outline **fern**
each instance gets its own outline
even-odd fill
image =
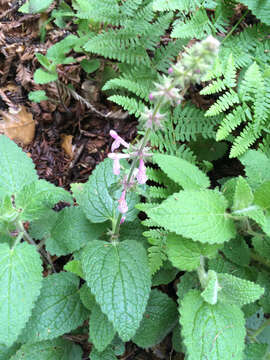
[[[201,91],[203,95],[223,92],[215,103],[210,108],[205,115],[210,116],[221,114],[222,118],[215,138],[219,141],[225,139],[230,135],[234,135],[234,133],[241,124],[242,130],[238,134],[234,136],[231,150],[230,157],[237,157],[244,153],[256,140],[267,132],[269,128],[270,110],[270,88],[269,71],[263,67],[261,68],[258,63],[254,62],[242,69],[237,80],[237,65],[234,61],[234,57],[230,54],[224,67],[224,70],[220,72],[220,66],[215,67],[219,76]],[[214,71],[209,77],[214,78]]]
[[[131,114],[133,114],[137,117],[139,117],[143,111],[145,106],[144,107],[144,103],[133,98],[130,98],[126,96],[114,95],[113,95],[108,98],[109,100],[114,102],[121,106]]]

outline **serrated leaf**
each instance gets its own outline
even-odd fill
[[[91,351],[90,356],[90,360],[118,360],[115,355],[112,346],[110,346],[102,352],[98,352],[98,350],[94,348]]]
[[[19,8],[19,11],[23,13],[29,13],[34,14],[45,11],[48,7],[52,4],[53,0],[42,0],[42,2],[41,2],[37,0],[29,0]]]
[[[224,244],[224,249],[223,247],[222,251],[226,257],[228,259],[234,263],[241,266],[248,266],[250,262],[251,256],[251,252],[249,247],[246,242],[241,236],[237,236],[237,237]]]
[[[249,150],[243,155],[239,159],[244,166],[247,179],[249,183],[253,190],[259,187],[263,183],[268,180],[270,180],[270,159],[263,153],[259,151],[253,150]]]
[[[45,84],[50,82],[55,81],[58,79],[58,75],[56,71],[54,72],[48,72],[40,68],[41,69],[37,69],[34,73],[34,81],[38,84]]]
[[[241,210],[246,208],[252,204],[253,200],[253,194],[251,189],[249,185],[245,179],[243,177],[239,176],[236,183],[235,188],[234,198],[233,205],[233,210]]]
[[[97,303],[92,310],[89,323],[89,341],[93,343],[96,349],[100,352],[104,351],[107,347],[112,341],[116,333],[111,322],[109,321],[107,316],[101,311],[100,307]]]
[[[252,244],[256,252],[260,255],[265,258],[270,258],[270,238],[261,236],[260,237],[259,235],[252,238]]]
[[[137,346],[144,348],[148,348],[153,346],[161,342],[167,334],[171,331],[175,324],[177,320],[177,307],[175,302],[165,294],[156,289],[151,291],[145,313],[141,322],[140,326],[132,340]]]
[[[21,243],[11,250],[7,244],[0,244],[0,335],[1,343],[10,346],[14,342],[25,325],[30,315],[35,302],[40,292],[42,281],[42,269],[40,257],[34,246],[27,243]]]
[[[208,282],[206,287],[202,293],[201,294],[202,298],[208,303],[212,305],[214,305],[217,303],[218,299],[218,292],[220,289],[218,281],[217,273],[215,271],[211,270],[209,270],[207,276],[208,274],[208,278],[207,280]]]
[[[118,182],[118,177],[113,174],[113,161],[107,157],[104,161],[97,166],[83,187],[83,192],[79,193],[77,201],[82,207],[88,219],[95,223],[104,222],[112,219],[119,213],[118,209],[118,200],[121,194],[121,189],[111,193],[111,187]],[[126,199],[129,210],[125,215],[126,217],[126,221],[131,221],[135,219],[138,212],[134,207],[139,200],[138,196],[133,192],[128,192]]]
[[[84,276],[81,264],[82,263],[78,260],[72,260],[65,264],[64,269],[65,271],[73,273],[78,276],[82,278],[83,280]]]
[[[244,356],[243,360],[264,360],[267,353],[268,344],[264,344],[250,343],[251,344],[247,344],[244,352]]]
[[[171,196],[158,206],[147,211],[148,216],[166,229],[188,238],[205,243],[222,243],[229,240],[235,236],[235,229],[233,221],[226,216],[227,201],[222,194],[212,190],[192,191],[184,190]]]
[[[150,291],[151,280],[146,251],[141,244],[134,241],[124,241],[115,245],[101,241],[94,240],[83,250],[82,259],[82,264],[87,283],[104,313],[106,314],[123,341],[128,341],[135,333],[139,325],[145,310]]]
[[[216,255],[221,245],[216,245],[204,244],[187,239],[175,234],[170,233],[167,238],[167,254],[169,259],[173,265],[181,270],[190,271],[194,270],[198,268],[200,264],[200,256],[202,255],[210,258]]]
[[[246,304],[251,303],[259,299],[264,293],[264,289],[259,285],[247,280],[245,280],[229,274],[218,274],[218,280],[220,288],[221,288],[218,294],[218,300],[225,303],[230,304],[234,304],[240,306],[240,307]]]
[[[187,351],[189,360],[207,359],[208,360],[242,360],[244,347],[245,331],[245,320],[242,312],[237,306],[217,303],[216,305],[211,305],[203,301],[199,291],[195,290],[191,290],[185,295],[180,307],[180,323],[182,327],[182,334]]]
[[[36,239],[40,239],[47,238],[50,236],[51,229],[52,229],[56,221],[59,214],[59,212],[54,211],[50,209],[45,213],[43,214],[42,218],[32,221],[30,224],[29,232],[30,236]]]
[[[46,277],[43,281],[43,285],[38,299],[33,310],[30,318],[19,339],[24,342],[33,342],[52,339],[57,337],[76,328],[81,325],[88,315],[88,312],[81,303],[78,289],[79,285],[79,278],[71,273],[61,272]]]
[[[169,261],[165,261],[161,269],[154,274],[152,278],[152,286],[166,285],[173,281],[179,271],[177,268],[173,267]]]
[[[254,1],[256,0],[241,0],[241,2],[249,8],[254,15],[264,23],[268,25],[270,25],[270,9],[269,2],[266,0]]]
[[[60,338],[50,341],[44,341],[33,344],[32,343],[24,344],[10,360],[56,360],[82,360],[82,349],[77,345],[69,341]]]
[[[167,175],[170,178],[187,190],[197,190],[210,187],[210,183],[209,178],[199,168],[185,160],[174,156],[161,154],[154,154],[153,159]]]
[[[93,294],[92,294],[90,289],[85,282],[82,287],[81,287],[79,292],[80,296],[80,298],[83,304],[88,310],[92,311],[93,308],[96,304],[95,298]]]
[[[235,190],[236,185],[237,181],[237,178],[234,178],[227,180],[224,184],[221,189],[223,194],[228,201],[229,207],[231,207],[233,206],[233,202]]]
[[[17,194],[22,188],[24,186],[38,179],[32,160],[12,141],[4,135],[0,135],[0,167],[1,171],[0,176],[0,197],[4,195],[10,195]]]
[[[16,207],[21,209],[21,218],[26,221],[31,221],[36,220],[40,218],[45,214],[47,210],[52,208],[54,205],[60,201],[63,201],[73,203],[72,196],[67,191],[60,187],[56,187],[55,185],[44,180],[40,180],[26,185],[22,189],[15,200]]]
[[[60,212],[56,221],[50,233],[50,238],[46,242],[46,248],[51,254],[55,254],[58,256],[66,255],[80,249],[90,241],[97,239],[104,232],[106,232],[106,227],[102,224],[94,224],[89,221],[80,207],[66,207]]]
[[[97,59],[90,59],[92,60],[83,59],[81,62],[81,66],[85,72],[89,73],[88,74],[96,71],[100,66],[100,61]]]

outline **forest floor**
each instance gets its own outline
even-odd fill
[[[40,66],[35,56],[37,52],[44,54],[51,45],[63,39],[66,35],[74,32],[72,23],[63,30],[58,28],[51,23],[46,26],[46,34],[44,43],[40,39],[40,28],[48,18],[47,14],[39,15],[23,14],[17,11],[21,4],[19,0],[14,1],[0,0],[0,133],[4,133],[19,144],[32,158],[40,177],[69,190],[70,184],[76,182],[85,182],[97,164],[105,158],[110,150],[112,140],[109,135],[110,129],[114,129],[128,142],[135,139],[137,132],[137,120],[106,100],[101,92],[102,80],[98,75],[87,78],[87,74],[81,70],[80,63],[83,57],[75,53],[76,62],[58,67],[59,80],[64,84],[71,84],[76,93],[87,99],[90,105],[86,105],[70,96],[63,87],[59,86],[54,82],[46,85],[46,92],[53,101],[44,101],[39,104],[28,101],[28,92],[45,88],[34,83],[33,76],[34,71]],[[138,348],[133,344],[127,344],[125,354],[118,359],[124,360],[155,360],[159,359],[178,360],[182,359],[181,355],[172,352],[171,340],[168,336],[160,345],[147,351]],[[227,163],[217,164],[219,168],[219,177],[233,175],[239,171],[239,162],[231,160]],[[69,337],[81,344],[85,351],[84,359],[88,359],[90,345],[87,341],[87,336],[73,335]],[[197,106],[207,106],[195,91],[192,99]],[[53,261],[63,265],[66,259],[58,259],[54,256]]]

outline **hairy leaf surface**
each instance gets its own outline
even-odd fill
[[[106,314],[123,341],[128,341],[135,333],[139,325],[146,307],[150,291],[151,280],[146,251],[141,244],[131,240],[122,242],[114,245],[103,241],[96,241],[94,240],[84,249],[82,257],[82,264],[87,283],[104,313]]]
[[[0,198],[4,195],[8,195],[17,194],[21,190],[23,186],[29,184],[37,179],[36,171],[35,171],[33,162],[31,160],[16,144],[4,135],[0,135],[0,170],[1,168],[0,177]]]
[[[62,272],[48,276],[43,280],[43,284],[40,295],[33,310],[32,314],[20,338],[21,339],[26,342],[33,342],[55,338],[80,326],[87,317],[88,316],[88,312],[81,303],[79,293],[79,278],[75,275],[71,273]]]
[[[148,348],[153,346],[161,342],[167,334],[171,331],[175,324],[177,320],[177,307],[175,302],[165,294],[156,289],[151,291],[150,296],[143,319],[138,330],[132,340],[136,344],[140,347],[144,348]]]
[[[42,281],[42,269],[40,257],[34,246],[27,243],[21,243],[11,250],[7,244],[0,244],[0,338],[1,343],[10,346],[17,338],[30,316],[32,309],[41,289]]]
[[[184,190],[171,196],[158,206],[147,211],[149,217],[165,228],[173,232],[203,243],[222,243],[233,238],[235,234],[235,230],[233,222],[226,215],[227,202],[223,195],[213,190],[193,191]]]
[[[211,305],[203,301],[199,291],[195,290],[191,290],[185,296],[180,306],[180,321],[182,328],[182,334],[187,351],[189,360],[207,359],[208,360],[242,360],[244,347],[245,331],[245,320],[242,312],[237,306],[222,304]]]
[[[199,168],[187,161],[183,159],[174,156],[161,154],[154,154],[153,159],[167,175],[169,177],[177,183],[187,190],[197,190],[210,187],[210,183],[209,178]]]

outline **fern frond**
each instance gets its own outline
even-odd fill
[[[205,116],[214,116],[219,114],[227,110],[235,104],[238,104],[240,101],[238,95],[234,90],[230,89],[230,91],[226,93],[219,98],[217,102],[210,107],[205,114]]]
[[[152,275],[156,273],[161,267],[162,266],[164,261],[168,259],[167,258],[165,251],[166,250],[159,246],[152,246],[148,248],[148,251],[149,267]]]
[[[170,42],[167,46],[161,46],[157,48],[154,54],[154,56],[152,60],[152,64],[153,68],[157,70],[162,72],[166,72],[169,67],[170,67],[173,60],[183,49],[186,44],[187,44],[187,40],[183,39],[178,39],[178,40]]]
[[[241,133],[239,136],[237,136],[233,143],[233,145],[230,152],[230,158],[237,157],[243,154],[256,140],[259,136],[254,131],[252,124],[249,124]]]
[[[165,199],[172,194],[168,189],[160,187],[154,186],[149,186],[148,189],[150,198]]]
[[[226,85],[224,80],[220,79],[218,79],[212,82],[212,83],[208,85],[200,91],[200,94],[203,95],[207,95],[214,94],[226,89]]]
[[[246,115],[244,110],[241,106],[237,106],[233,111],[224,118],[217,132],[216,136],[216,140],[219,141],[223,140],[228,137],[229,134],[234,130],[243,122],[246,120]]]
[[[148,101],[150,90],[153,85],[152,81],[147,81],[149,80],[143,81],[141,82],[136,79],[132,80],[124,78],[125,77],[121,77],[119,78],[115,78],[110,80],[104,85],[102,89],[103,91],[111,89],[119,89],[123,88],[135,94],[145,100]]]
[[[137,117],[141,117],[140,116],[144,110],[145,106],[143,102],[139,100],[133,99],[135,98],[130,98],[126,96],[117,95],[113,95],[108,98],[109,100],[114,102],[121,106],[131,114],[133,114]]]

